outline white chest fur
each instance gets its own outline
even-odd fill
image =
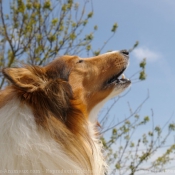
[[[2,174],[33,174],[51,174],[78,175],[85,175],[88,170],[82,169],[81,165],[76,164],[61,148],[55,140],[50,137],[48,133],[44,130],[38,130],[37,126],[34,120],[34,117],[30,108],[25,105],[21,105],[17,99],[14,99],[5,106],[0,109],[0,170]],[[91,173],[95,175],[97,174],[100,175],[104,174],[105,169],[105,165],[101,151],[101,145],[95,137],[95,131],[93,125],[89,123],[89,133],[94,144],[93,144],[92,148],[94,153],[92,157],[92,168],[95,173]]]

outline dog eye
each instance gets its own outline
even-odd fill
[[[80,60],[76,63],[81,63],[85,60]]]

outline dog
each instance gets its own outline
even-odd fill
[[[131,84],[130,80],[126,79],[123,73],[128,65],[129,53],[125,50],[110,52],[89,58],[83,59],[76,56],[62,56],[54,60],[47,65],[42,67],[38,66],[25,65],[21,67],[5,68],[2,71],[5,77],[9,80],[10,84],[0,92],[0,174],[43,174],[85,175],[89,174],[94,175],[104,175],[107,170],[107,166],[102,153],[102,145],[100,141],[97,126],[97,115],[104,103],[122,92]]]

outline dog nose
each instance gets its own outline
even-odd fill
[[[122,50],[119,52],[128,57],[129,56],[129,52],[126,50]]]

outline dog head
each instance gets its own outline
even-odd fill
[[[22,99],[26,100],[30,103],[32,103],[34,108],[36,104],[43,102],[42,108],[47,108],[57,115],[58,111],[61,116],[67,115],[66,114],[71,105],[70,100],[74,99],[78,99],[81,104],[83,109],[88,116],[94,108],[96,106],[101,102],[104,102],[113,97],[119,94],[125,90],[130,84],[130,80],[120,77],[128,65],[129,53],[124,50],[122,51],[116,51],[89,58],[82,59],[77,56],[63,56],[54,60],[49,64],[44,67],[30,66],[26,66],[22,68],[7,68],[3,70],[4,75],[12,82],[14,88],[16,88],[20,94]],[[42,102],[37,102],[39,98]]]
[[[85,59],[82,59],[77,57],[75,58],[76,62],[74,68],[71,72],[69,78],[69,83],[70,83],[74,93],[81,97],[82,101],[86,104],[88,113],[97,105],[101,102],[104,101],[104,102],[117,95],[124,91],[130,84],[131,82],[123,76],[120,79],[120,75],[124,72],[128,65],[129,53],[126,51],[122,51],[120,52],[111,52],[94,57]]]

